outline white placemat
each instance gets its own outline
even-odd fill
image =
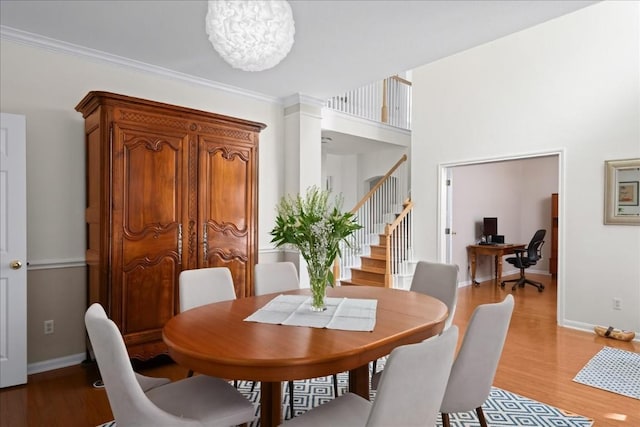
[[[326,310],[317,313],[310,309],[312,297],[303,295],[279,295],[257,311],[244,320],[253,322],[322,328],[356,331],[373,331],[376,320],[377,299],[325,298]]]

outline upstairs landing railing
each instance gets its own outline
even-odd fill
[[[327,107],[337,111],[374,121],[384,123],[407,130],[411,129],[412,83],[397,76],[392,76],[380,82],[376,82],[331,98],[327,102]]]

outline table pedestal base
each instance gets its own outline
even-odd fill
[[[282,422],[282,386],[281,382],[269,382],[261,381],[261,391],[260,402],[261,406],[260,419],[260,425],[265,426],[279,426]],[[293,414],[293,408],[291,408],[292,412]]]

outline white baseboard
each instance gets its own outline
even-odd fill
[[[581,322],[564,320],[557,326],[578,330],[595,334],[594,329],[595,325],[593,325]],[[640,342],[640,333],[636,330],[636,336],[633,341],[636,342]]]
[[[79,353],[77,354],[71,355],[39,362],[28,364],[27,369],[27,374],[29,375],[43,372],[67,367],[77,365],[82,363],[86,358],[86,353]]]

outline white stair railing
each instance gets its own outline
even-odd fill
[[[413,272],[411,266],[413,259],[413,217],[412,212],[413,204],[410,200],[405,203],[403,211],[399,214],[395,221],[386,226],[385,231],[386,244],[388,253],[387,260],[387,270],[390,272],[391,282],[390,286],[394,288],[405,288],[404,283],[399,282],[400,278],[410,276]]]
[[[405,154],[351,211],[355,214],[359,224],[364,226],[351,236],[350,244],[341,244],[341,256],[338,260],[336,279],[341,280],[349,280],[351,276],[351,267],[359,267],[361,263],[361,256],[371,254],[370,245],[380,245],[387,231],[392,231],[393,240],[387,250],[393,246],[394,253],[390,255],[398,258],[398,262],[394,261],[393,274],[401,274],[402,270],[400,263],[404,262],[412,247],[412,225],[405,212],[409,189],[409,182],[407,156]],[[392,267],[388,265],[387,270],[389,278],[392,273]],[[389,230],[388,229],[389,224],[396,224]],[[392,286],[386,282],[384,286]],[[400,217],[404,218],[399,222]]]
[[[348,114],[374,121],[385,123],[396,127],[411,130],[412,87],[410,82],[397,76],[392,76],[380,82],[376,82],[331,98],[326,102],[328,108]]]

